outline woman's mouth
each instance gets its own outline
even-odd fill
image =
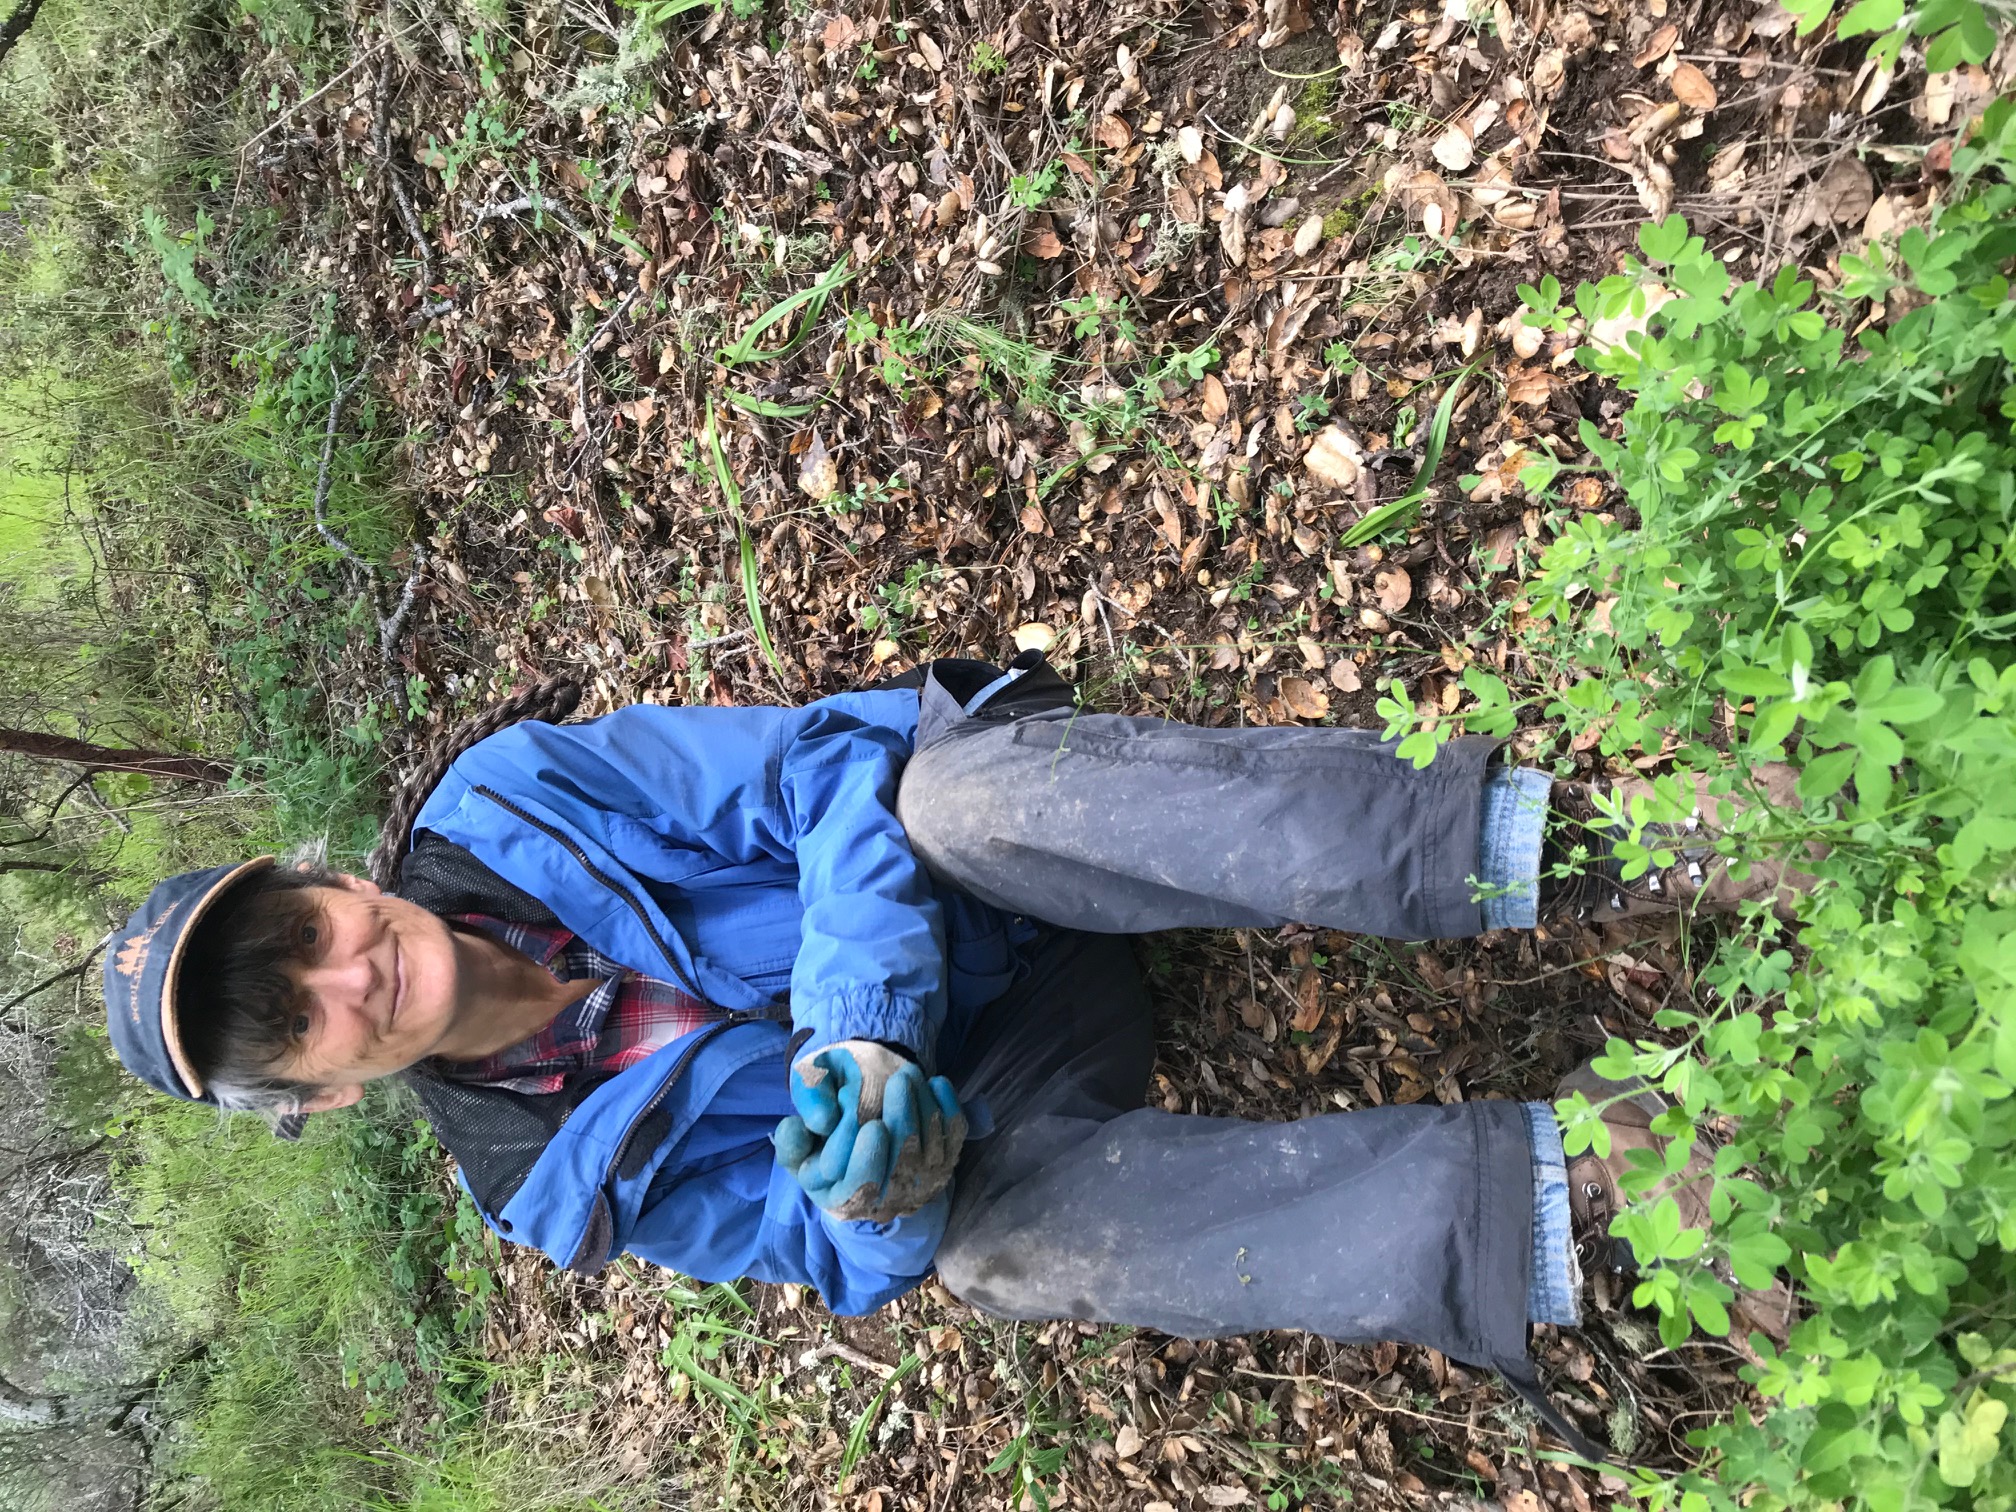
[[[404,970],[403,953],[395,943],[394,950],[393,990],[386,1023],[387,1030],[391,1028],[402,1005],[404,990]]]

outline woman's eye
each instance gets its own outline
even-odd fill
[[[319,927],[312,923],[302,925],[301,938],[303,945],[312,947],[317,943],[319,936]]]
[[[296,1016],[293,1022],[292,1028],[293,1036],[298,1040],[306,1037],[310,1024],[309,1016],[304,1013]]]

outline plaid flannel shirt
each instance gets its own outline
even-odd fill
[[[599,977],[599,985],[532,1036],[479,1061],[436,1061],[440,1074],[455,1080],[501,1086],[517,1092],[541,1094],[559,1091],[573,1074],[611,1075],[637,1063],[672,1040],[721,1019],[725,1012],[695,998],[670,983],[632,971],[604,956],[563,926],[527,926],[474,913],[452,918],[536,960],[564,982]]]

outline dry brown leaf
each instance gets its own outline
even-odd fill
[[[1815,204],[1819,215],[1839,223],[1861,222],[1868,214],[1875,200],[1874,180],[1867,166],[1850,155],[1836,159],[1817,184]]]
[[[1474,158],[1474,142],[1468,130],[1460,123],[1450,125],[1435,142],[1432,151],[1436,161],[1451,172],[1463,172],[1469,168]]]
[[[1065,249],[1064,245],[1054,232],[1046,228],[1037,231],[1025,245],[1025,249],[1031,256],[1041,260],[1053,260],[1061,256]]]
[[[1202,403],[1203,413],[1208,420],[1215,422],[1224,418],[1229,410],[1229,400],[1222,381],[1215,374],[1206,373],[1201,381]]]
[[[1297,719],[1321,720],[1329,714],[1329,698],[1312,682],[1304,678],[1291,676],[1280,679],[1279,689],[1282,700]]]
[[[1186,164],[1195,165],[1199,163],[1204,154],[1204,140],[1201,132],[1196,126],[1184,126],[1177,132],[1177,143],[1180,154]]]
[[[1936,129],[1943,128],[1950,122],[1957,93],[1957,79],[1952,70],[1931,75],[1927,81],[1922,99],[1922,104],[1928,124]]]
[[[1035,651],[1047,653],[1056,645],[1058,638],[1056,630],[1045,622],[1035,621],[1018,626],[1013,633],[1013,642],[1018,651]]]
[[[1657,137],[1678,122],[1682,114],[1681,105],[1676,101],[1667,101],[1648,112],[1632,126],[1628,134],[1628,142],[1634,146],[1641,145]]]
[[[1582,475],[1571,484],[1566,495],[1567,501],[1577,510],[1590,510],[1601,506],[1605,496],[1605,486],[1601,479],[1592,475]]]
[[[1669,22],[1656,30],[1632,60],[1633,66],[1641,69],[1665,56],[1676,46],[1679,36],[1679,26]]]
[[[1296,986],[1297,1008],[1291,1022],[1291,1029],[1298,1034],[1311,1034],[1321,1025],[1323,1014],[1322,994],[1323,984],[1320,974],[1314,968],[1304,968]]]
[[[1142,1437],[1138,1429],[1132,1424],[1124,1424],[1119,1428],[1114,1441],[1114,1451],[1117,1458],[1122,1459],[1132,1458],[1139,1453],[1142,1447]]]
[[[828,451],[816,429],[802,457],[797,487],[815,501],[824,501],[838,491],[840,481],[837,464]]]
[[[1560,87],[1565,77],[1566,58],[1563,49],[1557,47],[1544,50],[1535,60],[1529,80],[1530,89],[1537,98],[1545,99]]]
[[[1296,256],[1305,256],[1314,249],[1323,239],[1323,216],[1313,214],[1306,218],[1296,232],[1293,244],[1293,251]]]
[[[1328,677],[1333,686],[1345,693],[1358,691],[1363,686],[1357,664],[1348,657],[1342,657],[1329,668]]]
[[[1340,489],[1353,487],[1360,475],[1362,450],[1356,440],[1341,426],[1332,424],[1318,434],[1303,458],[1303,465],[1309,473],[1320,481]]]
[[[1508,403],[1530,407],[1543,407],[1548,403],[1551,392],[1551,377],[1543,367],[1515,368],[1508,371],[1506,385]]]
[[[1410,602],[1413,594],[1412,579],[1404,567],[1392,566],[1380,569],[1374,576],[1373,583],[1374,598],[1379,608],[1389,615],[1400,611]]]
[[[1457,206],[1455,197],[1443,179],[1431,170],[1421,170],[1404,181],[1404,192],[1408,201],[1421,216],[1424,227],[1431,236],[1440,237],[1453,230],[1457,221]]]
[[[1597,42],[1597,32],[1591,17],[1579,9],[1555,14],[1548,22],[1548,29],[1557,41],[1570,53],[1579,53]]]
[[[1677,67],[1669,82],[1675,99],[1688,108],[1705,114],[1715,108],[1718,102],[1717,90],[1702,69],[1690,63],[1682,62]]]
[[[854,46],[859,37],[859,30],[853,19],[843,14],[835,17],[826,24],[821,34],[821,39],[827,54],[842,52]]]

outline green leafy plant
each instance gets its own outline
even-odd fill
[[[1874,35],[1868,54],[1887,70],[1897,68],[1902,48],[1914,38],[1928,39],[1925,48],[1926,66],[1935,73],[1965,64],[1987,61],[1996,44],[1996,17],[2004,13],[1977,0],[1928,0],[1922,4],[1907,7],[1906,0],[1856,0],[1837,21],[1836,35],[1841,38]],[[1818,29],[1835,12],[1838,0],[1793,0],[1784,8],[1799,17],[1798,34],[1804,36]]]
[[[1133,342],[1138,336],[1138,329],[1126,314],[1127,302],[1124,296],[1111,298],[1096,293],[1077,298],[1068,298],[1060,301],[1060,309],[1073,318],[1073,335],[1081,340],[1094,337],[1109,328],[1118,340]]]
[[[1957,190],[1929,227],[1841,259],[1842,285],[1824,299],[1795,271],[1740,285],[1677,216],[1640,232],[1644,260],[1576,293],[1579,315],[1644,326],[1583,360],[1633,397],[1618,440],[1584,423],[1582,441],[1624,489],[1636,526],[1585,515],[1561,521],[1530,588],[1533,611],[1557,627],[1535,649],[1583,671],[1540,697],[1548,714],[1613,758],[1674,748],[1681,766],[1715,774],[1711,792],[1754,800],[1722,814],[1730,858],[1791,851],[1819,882],[1802,906],[1796,953],[1760,906],[1699,971],[1704,1005],[1661,1009],[1658,1038],[1611,1041],[1599,1069],[1657,1081],[1678,1105],[1654,1127],[1674,1136],[1673,1159],[1625,1178],[1641,1199],[1613,1225],[1647,1264],[1633,1301],[1656,1309],[1666,1342],[1728,1330],[1732,1286],[1763,1287],[1782,1269],[1805,1296],[1805,1313],[1781,1352],[1753,1333],[1762,1364],[1744,1368],[1764,1407],[1694,1432],[1701,1468],[1668,1481],[1641,1474],[1635,1492],[1655,1509],[2006,1508],[2016,1499],[2016,1458],[2004,1436],[2016,1383],[2016,834],[2016,305],[2006,271],[2016,253],[2016,106],[2002,101],[1953,154]],[[1649,1195],[1713,1123],[1728,1136],[1714,1153],[1710,1229],[1683,1228],[1674,1198]],[[1628,813],[1627,873],[1675,859],[1642,825],[1685,815],[1692,790],[1668,778]],[[1801,768],[1795,808],[1765,804],[1747,774],[1761,762],[1789,758]],[[1594,1111],[1579,1096],[1562,1104],[1570,1151],[1604,1143]],[[1512,717],[1495,688],[1486,723]],[[1547,461],[1524,474],[1530,488],[1557,470]]]
[[[941,574],[942,569],[924,562],[912,562],[905,570],[902,579],[884,584],[877,589],[874,600],[861,606],[857,614],[863,630],[869,634],[899,640],[904,636],[920,609],[920,596],[925,586]]]
[[[1322,354],[1324,362],[1330,372],[1346,377],[1356,371],[1360,364],[1348,342],[1339,340],[1326,345]]]
[[[216,229],[214,221],[204,210],[198,208],[194,231],[177,234],[171,231],[159,210],[149,207],[142,211],[142,227],[168,284],[201,315],[214,319],[219,312],[211,290],[196,270],[196,256],[205,249],[209,237]]]
[[[1059,160],[1052,160],[1031,174],[1011,176],[1009,191],[1010,202],[1019,208],[1030,211],[1038,210],[1058,193],[1064,168]]]
[[[984,39],[974,43],[971,56],[971,66],[973,71],[984,76],[998,76],[1006,71],[1006,58],[999,48]]]

